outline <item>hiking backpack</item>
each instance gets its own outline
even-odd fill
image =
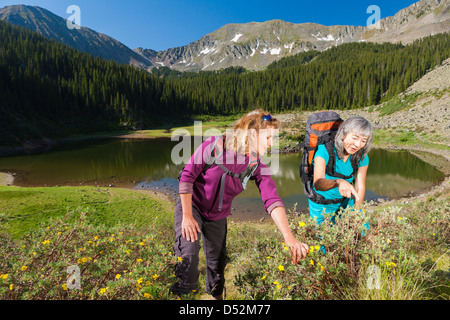
[[[356,163],[352,160],[353,173],[349,176],[345,176],[337,172],[335,166],[334,138],[340,125],[343,121],[337,112],[330,111],[323,111],[311,114],[308,118],[306,126],[306,131],[304,143],[299,145],[303,153],[300,168],[300,175],[304,188],[304,192],[307,197],[315,203],[324,204],[335,204],[340,203],[347,198],[335,199],[326,199],[314,190],[313,185],[314,168],[313,163],[314,156],[320,144],[324,144],[329,154],[329,160],[326,169],[326,174],[333,177],[345,179],[349,179],[355,175],[358,168]]]
[[[225,136],[216,136],[211,152],[211,156],[209,160],[203,169],[203,173],[215,164],[225,172],[221,175],[220,184],[219,205],[218,210],[221,211],[222,209],[223,197],[226,178],[227,175],[235,178],[239,179],[241,183],[244,190],[246,189],[246,185],[249,180],[253,175],[260,164],[260,160],[258,156],[253,154],[253,153],[248,156],[250,157],[248,167],[244,171],[240,173],[236,173],[226,168],[222,163],[216,160],[223,156],[225,148]],[[179,174],[178,180],[181,178],[181,174],[183,170],[181,170]]]

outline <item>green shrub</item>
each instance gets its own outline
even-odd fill
[[[168,293],[169,286],[174,281],[173,270],[176,260],[169,248],[170,237],[165,233],[158,231],[155,224],[140,229],[133,225],[118,225],[114,227],[97,226],[87,223],[89,212],[77,212],[71,211],[65,217],[54,220],[23,237],[19,243],[4,235],[0,237],[0,299],[39,299],[45,299],[169,299],[173,298]],[[69,266],[79,270],[79,282],[75,275],[67,272]]]
[[[347,209],[337,218],[335,224],[330,224],[329,216],[319,227],[307,216],[298,215],[291,218],[291,227],[299,240],[310,245],[310,253],[295,266],[290,263],[288,248],[282,242],[261,238],[254,240],[249,244],[254,247],[236,265],[239,270],[235,282],[244,298],[251,299],[400,299],[431,299],[448,298],[450,281],[441,274],[421,267],[419,261],[433,248],[441,253],[445,251],[449,243],[449,206],[447,201],[419,203],[418,207],[388,207],[376,212],[368,213],[365,208],[359,210]],[[367,288],[368,275],[366,271],[372,266],[380,269],[380,288]],[[369,230],[365,230],[364,225],[367,221],[371,224]],[[439,292],[433,289],[439,287]]]

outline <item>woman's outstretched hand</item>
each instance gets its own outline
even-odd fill
[[[356,201],[359,201],[359,196],[356,190],[353,186],[353,185],[348,182],[347,181],[342,179],[339,179],[337,180],[338,186],[339,191],[342,197],[351,198],[352,196],[353,195]]]
[[[301,259],[306,258],[307,252],[308,254],[309,247],[306,243],[302,243],[294,238],[293,239],[286,242],[286,245],[290,248],[291,260],[292,264],[297,264],[300,260]]]
[[[296,265],[300,259],[305,258],[308,252],[309,248],[307,244],[302,243],[295,238],[290,229],[288,221],[286,215],[284,207],[279,206],[272,210],[271,215],[272,218],[275,222],[284,237],[285,243],[290,249],[291,257],[291,262]]]

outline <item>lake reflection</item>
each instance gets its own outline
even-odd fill
[[[97,186],[111,186],[133,188],[146,188],[171,191],[176,196],[178,174],[183,165],[174,165],[171,159],[171,150],[179,142],[173,142],[168,139],[114,139],[70,144],[54,149],[49,152],[35,155],[0,158],[0,171],[17,172],[14,184],[20,186],[90,185]],[[390,151],[374,149],[370,152],[370,164],[367,178],[366,201],[382,197],[395,198],[430,187],[439,182],[444,176],[440,171],[406,151]],[[297,202],[297,208],[307,209],[307,199],[303,192],[303,186],[299,177],[299,164],[301,160],[301,154],[279,155],[278,171],[272,174],[280,195],[289,209]],[[249,183],[248,188],[234,200],[232,216],[238,217],[244,215],[265,217],[264,210],[259,192],[254,183]],[[186,154],[183,158],[188,159],[191,154]]]

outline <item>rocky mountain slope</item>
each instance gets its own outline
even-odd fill
[[[394,16],[380,20],[380,29],[374,29],[366,34],[368,41],[379,42],[402,42],[404,45],[410,43],[416,39],[422,38],[429,35],[433,35],[438,33],[450,31],[450,0],[423,0],[413,4],[407,8],[401,10]]]
[[[331,47],[350,42],[370,41],[377,42],[401,42],[405,44],[422,37],[438,33],[450,31],[450,0],[422,0],[400,11],[395,16],[381,19],[378,28],[358,26],[328,26],[312,23],[295,24],[279,20],[238,24],[229,24],[187,45],[157,52],[151,49],[138,48],[133,51],[115,39],[85,27],[71,30],[67,28],[66,20],[42,8],[22,5],[11,6],[0,9],[0,19],[39,32],[49,38],[55,39],[71,46],[78,50],[122,63],[131,64],[145,69],[164,66],[183,71],[216,70],[233,66],[242,66],[250,70],[262,70],[270,63],[283,57],[311,50],[323,51]]]
[[[406,138],[409,134],[417,140],[418,144],[406,147],[413,150],[422,150],[443,156],[445,160],[432,164],[447,175],[450,175],[450,152],[447,147],[438,149],[431,147],[423,147],[429,144],[440,145],[450,147],[450,57],[439,66],[430,71],[397,97],[397,102],[403,105],[398,111],[387,114],[382,113],[386,103],[379,105],[353,110],[336,110],[344,120],[355,115],[363,116],[371,122],[376,130],[381,130],[387,132],[387,138],[391,135],[405,134]],[[277,115],[283,122],[283,129],[288,135],[299,136],[304,130],[308,116],[313,112],[306,112],[292,113]],[[383,148],[397,148],[387,139],[382,141]]]
[[[215,70],[232,66],[242,66],[248,69],[255,70],[262,69],[272,62],[282,57],[310,50],[325,50],[332,45],[350,42],[360,38],[363,31],[363,27],[345,26],[336,26],[328,27],[313,23],[295,24],[279,20],[274,20],[261,23],[254,22],[243,24],[229,24],[184,47],[173,48],[160,52],[149,51],[139,48],[134,51],[141,53],[155,65],[168,66],[178,70],[185,71]]]
[[[232,66],[242,66],[251,70],[259,70],[264,68],[270,63],[283,57],[307,51],[312,49],[322,51],[334,46],[349,42],[371,41],[376,42],[401,42],[405,44],[428,35],[450,31],[450,23],[449,0],[422,0],[400,11],[394,16],[380,20],[380,28],[356,26],[327,26],[311,23],[294,24],[280,20],[275,20],[259,23],[254,22],[242,24],[229,24],[215,31],[188,45],[158,52],[141,48],[134,50],[144,56],[156,66],[164,66],[183,71],[215,70]]]
[[[102,58],[115,61],[119,63],[134,65],[145,69],[152,65],[147,59],[113,38],[85,27],[78,29],[75,28],[71,30],[67,27],[67,20],[60,17],[47,10],[37,7],[21,5],[4,7],[0,9],[0,19],[15,25],[21,26],[40,33],[46,37],[62,42],[80,51],[92,54]]]

